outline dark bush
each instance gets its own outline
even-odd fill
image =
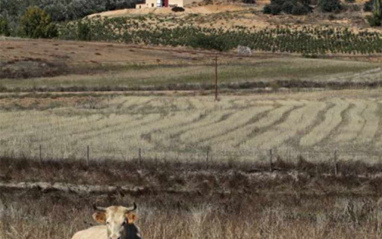
[[[305,15],[309,13],[309,8],[308,8],[304,6],[300,3],[297,3],[297,4],[293,6],[292,13],[294,15]]]
[[[192,47],[196,48],[200,48],[214,50],[223,51],[227,51],[233,48],[229,46],[224,39],[217,35],[211,35],[199,34],[192,38],[189,43]]]
[[[2,17],[0,17],[0,35],[9,36],[10,34],[9,24],[8,20]]]
[[[349,5],[345,5],[344,8],[345,9],[348,11],[354,12],[358,12],[362,10],[361,9],[360,5],[356,4],[347,4]]]
[[[271,3],[269,4],[273,5],[277,5],[282,6],[283,4],[286,0],[271,0]],[[287,0],[289,1],[291,0]]]
[[[84,22],[83,21],[79,21],[77,24],[77,40],[87,41],[91,41],[91,30],[90,23],[88,21]]]
[[[311,10],[309,6],[310,2],[310,0],[301,0],[295,1],[297,0],[271,0],[271,4],[265,6],[263,10],[264,15],[265,14],[271,14],[276,15],[280,13],[281,13],[281,11],[287,14],[301,15],[308,14]]]
[[[172,10],[174,12],[183,12],[186,10],[184,8],[180,7],[173,7]]]
[[[337,13],[337,12],[341,11],[342,7],[340,0],[320,0],[318,5],[321,11],[324,12],[333,12]]]
[[[273,4],[269,4],[264,7],[263,12],[265,14],[269,14],[276,15],[280,14],[282,10],[280,5]]]
[[[50,15],[43,10],[37,7],[29,7],[22,17],[20,21],[22,32],[25,36],[33,38],[50,38],[57,37],[58,33],[56,25],[52,23]]]
[[[374,0],[370,0],[366,2],[365,3],[363,9],[365,12],[371,12],[373,10],[374,6]]]
[[[282,8],[281,6],[283,12],[288,14],[292,14],[292,11],[294,7],[294,5],[291,1],[287,1],[283,3],[282,6]]]
[[[345,0],[346,3],[355,3],[357,1],[353,0]]]
[[[379,15],[375,14],[371,15],[366,16],[366,19],[370,25],[370,26],[375,27],[382,26],[382,19]]]
[[[242,0],[243,3],[248,4],[254,4],[257,2],[254,0]]]

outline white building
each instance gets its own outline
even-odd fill
[[[136,4],[136,8],[138,9],[145,8],[167,7],[176,7],[176,6],[180,7],[184,7],[184,6],[189,4],[194,3],[202,2],[204,0],[145,0],[145,3],[140,4]]]

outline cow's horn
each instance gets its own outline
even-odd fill
[[[134,202],[132,207],[129,207],[126,209],[129,213],[131,211],[135,211],[137,208],[137,206],[135,202]]]
[[[99,211],[106,211],[106,208],[104,207],[99,207],[95,205],[93,205],[93,209]]]

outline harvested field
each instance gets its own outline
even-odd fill
[[[87,146],[90,146],[90,158],[94,160],[108,158],[123,160],[137,158],[139,148],[144,158],[156,158],[160,160],[205,160],[207,152],[217,160],[262,160],[267,158],[268,150],[273,148],[278,156],[294,160],[300,155],[312,160],[330,160],[336,149],[343,160],[362,159],[368,162],[377,162],[380,157],[381,132],[380,123],[380,90],[348,90],[339,92],[330,91],[303,93],[274,93],[255,95],[222,95],[220,101],[215,102],[211,96],[188,96],[184,95],[164,96],[112,96],[102,95],[97,96],[43,95],[25,96],[17,104],[10,95],[0,100],[0,136],[0,155],[39,158],[41,145],[43,158],[60,159],[85,159],[87,154]]]

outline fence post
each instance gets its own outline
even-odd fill
[[[90,147],[91,146],[87,145],[87,166],[89,166],[90,158]]]
[[[209,167],[209,149],[207,149],[206,156],[207,170]]]
[[[337,156],[337,150],[335,150],[334,153],[334,171],[336,177],[338,175],[338,171]]]
[[[141,148],[139,148],[138,153],[138,164],[140,167],[141,163],[141,159],[142,161],[141,154]]]
[[[273,170],[273,163],[272,165],[273,157],[273,153],[272,149],[269,150],[270,158],[269,156],[270,163],[269,161],[270,165],[269,164],[270,167],[270,172],[274,171]]]
[[[216,54],[215,59],[215,101],[218,101],[218,57]]]
[[[42,146],[40,143],[39,148],[39,155],[40,163],[42,163]]]

